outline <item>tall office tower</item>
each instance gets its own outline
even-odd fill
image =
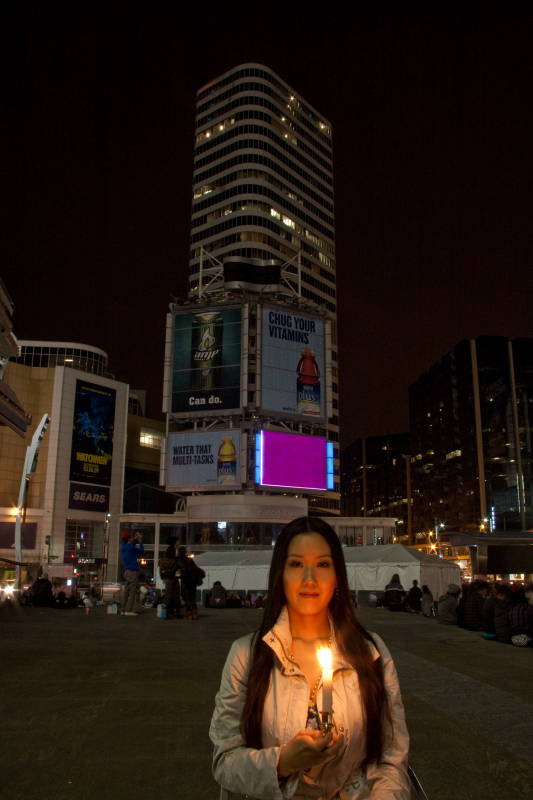
[[[324,496],[308,496],[309,509],[340,513],[338,443],[339,439],[333,181],[331,126],[326,119],[270,69],[259,64],[243,64],[228,72],[198,91],[197,104],[189,275],[189,297],[197,295],[202,274],[202,288],[213,279],[205,270],[231,256],[249,263],[251,258],[266,261],[275,260],[286,267],[290,283],[311,310],[321,309],[331,321],[332,339],[332,414],[328,421],[328,440],[334,444],[335,489]]]
[[[533,401],[533,339],[516,339],[512,342],[503,337],[479,337],[475,340],[463,340],[409,388],[411,440],[411,476],[413,499],[413,527],[418,543],[429,543],[429,533],[442,525],[444,530],[478,530],[504,531],[529,530],[533,524],[533,460],[531,412]]]

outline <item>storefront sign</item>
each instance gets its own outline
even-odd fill
[[[75,509],[106,512],[109,508],[109,495],[110,491],[108,487],[92,486],[76,483],[70,483],[69,488],[69,499],[68,508]]]

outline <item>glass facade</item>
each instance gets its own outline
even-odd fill
[[[20,344],[21,356],[9,360],[28,366],[50,368],[61,366],[69,367],[102,376],[107,376],[107,356],[89,349],[43,345],[28,345]]]

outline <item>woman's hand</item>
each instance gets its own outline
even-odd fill
[[[344,737],[329,732],[324,736],[320,730],[306,730],[301,731],[282,748],[278,765],[278,777],[284,778],[295,772],[308,769],[321,764],[337,755],[344,743]]]

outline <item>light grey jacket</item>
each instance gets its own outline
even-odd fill
[[[295,773],[279,783],[277,771],[281,748],[306,727],[308,707],[309,686],[304,675],[289,659],[292,642],[287,612],[285,608],[276,624],[263,639],[276,653],[270,687],[265,700],[262,725],[263,749],[247,748],[240,732],[241,713],[244,705],[250,658],[251,634],[236,641],[232,646],[224,668],[210,729],[210,736],[214,744],[213,774],[218,783],[230,791],[261,800],[280,800],[291,797],[298,800],[408,800],[411,796],[407,765],[409,741],[396,671],[388,650],[380,638],[372,633],[380,652],[369,643],[376,659],[381,656],[385,684],[390,699],[393,724],[393,736],[383,755],[383,763],[369,765],[365,773],[360,767],[364,754],[364,720],[357,673],[339,654],[334,637],[332,643],[333,665],[333,707],[336,732],[344,735],[345,743],[343,750],[332,760],[305,772]],[[320,683],[317,700],[320,710],[322,694]]]

